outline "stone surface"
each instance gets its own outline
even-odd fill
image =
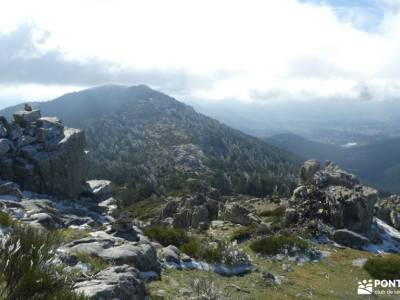
[[[170,245],[161,249],[159,254],[160,258],[164,259],[165,261],[170,262],[180,263],[181,259],[181,254],[180,250],[176,247],[172,245]]]
[[[225,221],[229,221],[233,223],[242,225],[247,226],[252,224],[256,224],[261,222],[261,220],[251,211],[249,209],[238,203],[228,203],[230,204],[226,204],[221,213],[221,219],[222,217]]]
[[[335,231],[333,236],[333,240],[342,245],[343,245],[354,248],[362,249],[362,247],[366,246],[370,243],[369,239],[355,232],[351,231],[347,229],[340,229]]]
[[[13,195],[19,198],[20,200],[22,197],[22,193],[21,193],[19,185],[13,182],[0,182],[0,195]]]
[[[160,221],[165,224],[171,223],[173,227],[180,228],[192,228],[201,229],[208,228],[212,220],[214,220],[218,217],[219,203],[214,200],[201,195],[189,195],[181,198],[170,198],[169,201],[163,210],[160,216]]]
[[[400,196],[396,195],[392,195],[392,196],[385,198],[381,199],[376,203],[375,208],[375,215],[382,220],[391,226],[399,230],[400,228]]]
[[[100,201],[105,199],[111,195],[112,191],[112,185],[111,181],[107,180],[91,180],[86,182],[86,186],[87,192],[91,194],[93,198]]]
[[[0,137],[7,137],[7,129],[1,122],[0,125]]]
[[[35,122],[39,119],[41,118],[41,112],[38,110],[34,110],[30,111],[18,111],[13,114],[15,122],[22,126],[26,126],[31,123]]]
[[[106,261],[112,262],[116,264],[128,264],[133,265],[141,271],[154,271],[158,273],[161,271],[159,263],[157,257],[156,251],[151,244],[142,244],[126,243],[119,246],[105,249],[98,254],[100,258]]]
[[[11,146],[10,141],[7,139],[0,139],[0,156],[1,156],[5,155],[9,150],[10,152]]]
[[[309,160],[307,160],[303,165],[300,170],[300,183],[303,184],[307,184],[312,180],[314,175],[320,168],[320,164],[319,160],[313,159]]]
[[[286,225],[295,226],[297,229],[302,230],[310,226],[316,229],[319,235],[322,233],[330,235],[335,230],[347,230],[356,234],[366,235],[369,236],[372,228],[374,211],[374,206],[378,199],[378,194],[376,190],[366,186],[360,185],[358,180],[355,176],[344,171],[331,162],[327,162],[325,169],[318,170],[318,164],[313,159],[305,163],[302,168],[303,176],[303,183],[294,192],[292,197],[286,210],[284,220]],[[358,248],[360,244],[354,241],[354,247]],[[338,232],[341,238],[341,231]]]
[[[85,135],[83,131],[77,129],[65,128],[57,118],[42,118],[39,110],[19,111],[14,114],[15,121],[9,122],[3,118],[1,120],[0,137],[0,177],[17,182],[23,189],[45,194],[50,194],[56,196],[75,197],[82,193],[87,176],[87,167],[85,150],[86,144]],[[8,133],[4,139],[4,132]]]
[[[79,293],[82,293],[92,300],[106,300],[110,299],[129,300],[141,300],[146,298],[146,292],[144,284],[139,278],[140,275],[137,269],[134,268],[127,265],[122,265],[120,266],[114,266],[101,271],[92,278],[88,280],[77,283],[74,287],[75,291]]]

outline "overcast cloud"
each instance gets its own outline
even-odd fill
[[[303,101],[319,99],[378,101],[397,99],[400,92],[400,1],[394,0],[343,1],[339,0],[319,1],[273,0],[202,0],[158,0],[136,1],[115,0],[59,1],[44,0],[30,1],[2,1],[0,13],[0,99],[48,99],[67,91],[106,83],[135,84],[144,83],[178,97],[213,100],[234,98],[244,101]]]

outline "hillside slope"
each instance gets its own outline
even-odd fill
[[[298,161],[294,156],[222,124],[217,121],[196,112],[190,107],[166,95],[144,86],[125,87],[108,85],[65,95],[52,101],[33,104],[39,107],[45,115],[59,115],[66,125],[86,129],[90,153],[91,167],[90,172],[91,176],[105,178],[128,187],[127,194],[135,200],[145,198],[153,194],[164,194],[179,193],[196,190],[209,191],[214,187],[224,194],[239,193],[261,196],[274,193],[287,193],[295,180]],[[16,107],[2,112],[15,111]]]
[[[382,191],[396,193],[400,192],[400,155],[400,138],[395,138],[373,143],[367,145],[349,148],[341,147],[337,145],[320,143],[308,140],[295,134],[283,134],[274,136],[265,139],[266,142],[299,156],[303,159],[314,158],[318,159],[322,161],[329,160],[335,161],[345,169],[357,175],[364,182],[381,190]]]

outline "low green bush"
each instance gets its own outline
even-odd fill
[[[191,257],[199,257],[199,253],[201,252],[202,245],[200,240],[196,238],[192,237],[189,240],[180,247],[180,250]]]
[[[295,247],[300,250],[305,250],[309,248],[309,244],[305,241],[297,237],[291,236],[286,236],[278,235],[264,238],[254,241],[250,245],[250,247],[254,252],[259,253],[266,255],[275,255],[280,253],[286,249],[290,249]]]
[[[242,227],[238,229],[235,230],[232,234],[230,239],[232,240],[230,241],[235,241],[239,242],[239,243],[244,241],[250,239],[257,229],[256,226],[251,226],[249,227]]]
[[[286,210],[286,207],[284,206],[280,206],[274,209],[275,210],[270,210],[262,211],[259,215],[263,217],[282,217],[284,214]]]
[[[157,218],[160,214],[165,203],[164,199],[157,199],[150,198],[128,205],[122,205],[118,212],[131,214],[132,216],[141,220],[146,220],[144,221],[151,220]]]
[[[173,245],[177,247],[181,247],[184,244],[189,241],[187,234],[184,230],[175,228],[170,228],[158,225],[155,225],[144,229],[144,234],[149,237],[149,238],[158,242],[164,246]]]
[[[13,225],[14,224],[14,220],[12,220],[12,219],[8,214],[4,212],[0,212],[0,226],[7,227],[9,227]]]
[[[12,231],[8,237],[4,238],[0,246],[0,299],[7,299],[21,300],[30,299],[49,299],[72,300],[81,300],[86,298],[72,292],[72,283],[61,271],[54,263],[56,249],[59,242],[58,236],[54,233],[41,231],[35,228],[25,225],[13,224]]]
[[[372,257],[368,259],[363,268],[373,277],[377,279],[395,280],[400,278],[400,256],[396,255],[388,255],[390,256],[378,257]]]
[[[179,249],[184,253],[198,260],[204,261],[209,263],[231,265],[245,264],[249,263],[249,257],[242,251],[237,247],[236,243],[227,242],[223,241],[209,241],[205,239],[200,240],[199,238],[192,237],[189,241],[184,244]]]

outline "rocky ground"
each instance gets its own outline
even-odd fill
[[[141,214],[130,215],[120,207],[117,199],[113,198],[112,182],[104,180],[85,180],[85,167],[84,134],[77,130],[64,128],[60,120],[41,117],[38,111],[16,113],[14,122],[2,121],[0,142],[2,171],[0,186],[0,209],[18,222],[35,227],[38,231],[58,232],[62,237],[54,262],[62,268],[63,272],[73,274],[73,289],[91,299],[270,299],[356,299],[357,281],[370,277],[362,267],[368,257],[389,252],[400,253],[400,234],[398,230],[398,197],[380,199],[376,191],[359,183],[358,179],[330,162],[322,169],[318,161],[312,160],[306,162],[300,171],[301,184],[290,199],[238,196],[222,197],[218,193],[192,194],[181,197],[170,197],[149,205],[141,203]],[[6,239],[11,229],[3,224],[0,229],[1,239]],[[179,159],[191,159],[177,155]]]

